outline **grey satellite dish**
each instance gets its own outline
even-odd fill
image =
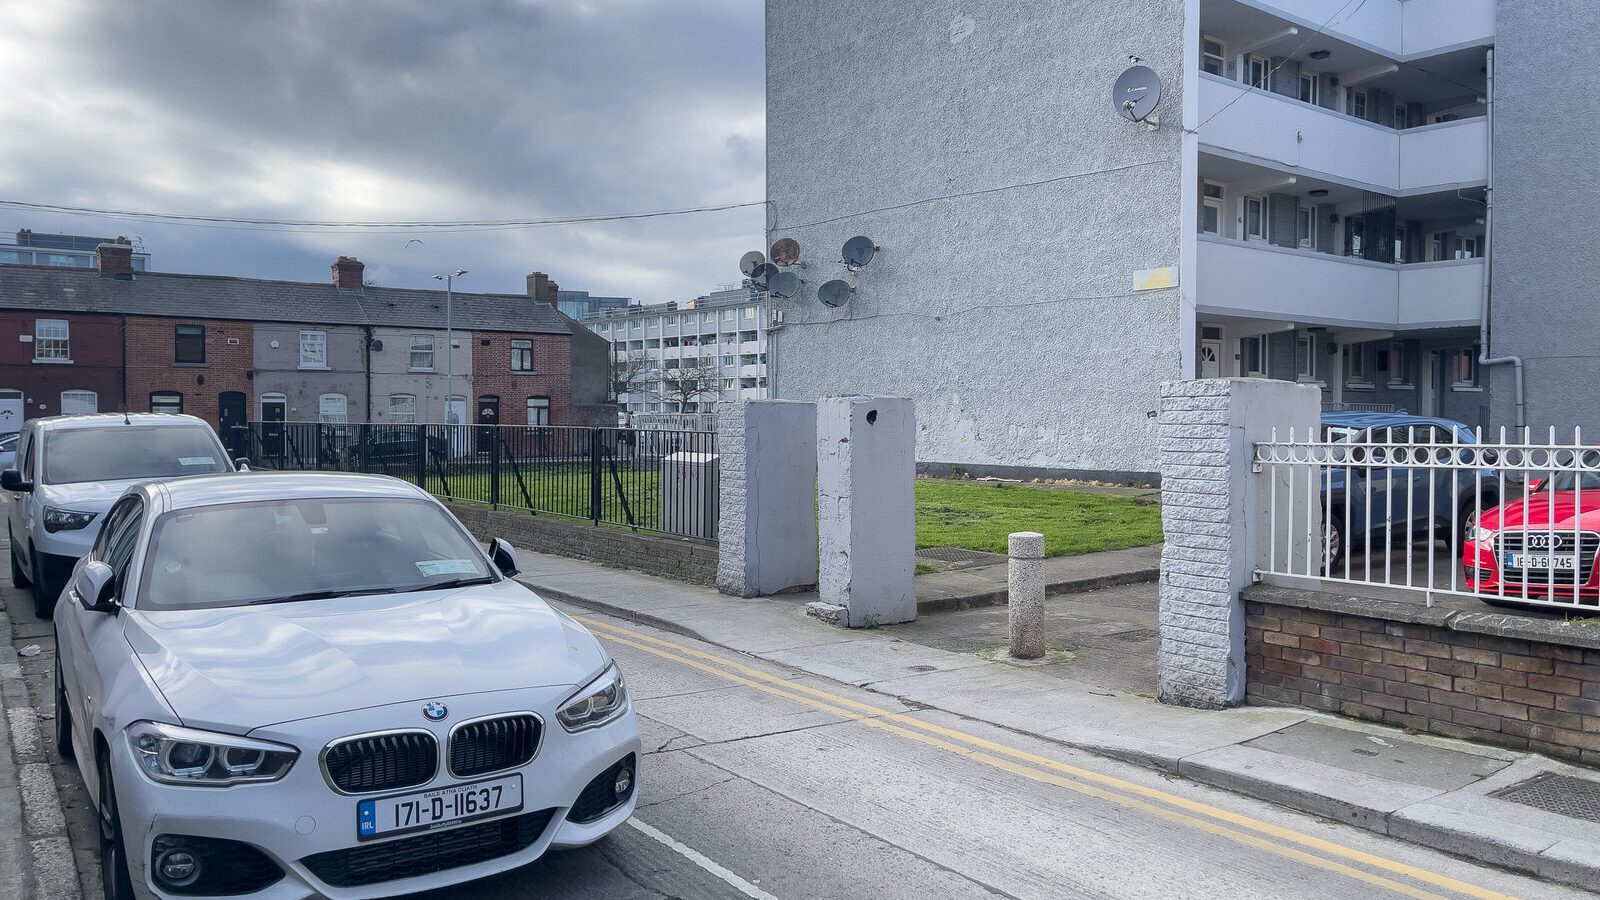
[[[1162,96],[1162,83],[1160,77],[1150,68],[1143,66],[1134,66],[1121,73],[1114,86],[1113,97],[1114,107],[1118,114],[1132,121],[1144,121],[1153,113]]]
[[[767,262],[764,262],[754,268],[750,275],[751,280],[761,287],[766,286],[773,276],[780,272],[777,266]]]
[[[855,236],[844,243],[842,253],[844,263],[853,271],[869,264],[879,249],[873,240],[864,236]]]
[[[741,272],[746,276],[752,276],[757,268],[766,262],[766,258],[764,254],[759,251],[751,251],[740,257],[739,267]]]
[[[768,290],[772,297],[779,299],[792,299],[798,295],[801,287],[801,278],[793,272],[785,271],[779,271],[769,279]]]
[[[781,267],[788,267],[793,265],[798,261],[800,254],[800,245],[793,238],[782,238],[772,244],[770,251],[772,262]]]
[[[855,289],[847,281],[840,279],[834,279],[821,284],[818,289],[818,299],[825,305],[831,308],[839,308],[848,302]]]

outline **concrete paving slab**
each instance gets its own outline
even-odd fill
[[[1444,790],[1395,781],[1243,744],[1227,746],[1185,757],[1180,764],[1180,773],[1201,782],[1379,832],[1386,832],[1386,815],[1403,807],[1439,796]]]
[[[1388,834],[1451,853],[1485,861],[1495,865],[1535,872],[1540,871],[1540,855],[1563,839],[1560,835],[1505,821],[1497,817],[1469,813],[1434,800],[1410,805],[1388,817]]]
[[[883,638],[866,638],[793,649],[763,652],[765,658],[799,668],[822,677],[859,686],[895,680],[936,671],[948,671],[982,665],[983,661],[973,656],[934,649],[903,641]]]
[[[1508,760],[1460,750],[1448,749],[1360,731],[1334,727],[1314,721],[1306,721],[1247,742],[1245,746],[1316,763],[1338,770],[1379,778],[1394,784],[1406,784],[1438,789],[1434,793],[1457,789],[1479,782],[1510,764]]]

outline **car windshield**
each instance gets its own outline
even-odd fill
[[[105,427],[51,429],[44,437],[44,481],[52,485],[145,478],[152,479],[231,471],[226,457],[207,427],[187,425],[113,425]]]
[[[265,603],[326,600],[354,595],[428,589],[494,580],[480,552],[449,514],[424,499],[326,498],[249,502],[178,510],[165,514],[156,522],[146,559],[139,608],[163,610],[213,608]]]
[[[1328,442],[1349,442],[1354,440],[1363,433],[1363,429],[1346,426],[1330,425],[1323,427],[1323,441]]]
[[[1557,472],[1550,481],[1549,489],[1555,491],[1583,491],[1600,490],[1600,470],[1600,457],[1600,451],[1591,451],[1584,454],[1582,461],[1582,466],[1593,471],[1583,471],[1579,480],[1579,472],[1571,470]]]

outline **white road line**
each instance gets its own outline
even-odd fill
[[[643,834],[657,841],[683,856],[698,866],[754,900],[777,900],[777,898],[752,884],[695,850],[636,818],[631,818],[626,823]]]

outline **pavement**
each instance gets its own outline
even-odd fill
[[[918,710],[931,710],[1186,779],[1438,850],[1571,885],[1600,890],[1600,773],[1529,754],[1417,734],[1303,710],[1249,706],[1217,712],[1165,706],[1154,699],[1155,589],[1147,584],[1052,596],[1046,603],[1054,644],[1042,663],[1013,662],[1003,655],[1004,611],[952,602],[908,625],[849,632],[805,616],[806,593],[743,600],[661,578],[520,550],[523,582],[551,599],[701,641],[805,675],[842,683]],[[1526,794],[1552,777],[1576,803],[1571,816],[1496,796],[1510,788]]]
[[[1156,582],[1160,573],[1160,547],[1142,547],[1072,556],[1050,557],[1043,561],[1047,595],[1078,593],[1119,585]],[[997,556],[998,563],[922,575],[914,581],[919,614],[987,606],[1005,606],[1006,563],[1003,556]]]

